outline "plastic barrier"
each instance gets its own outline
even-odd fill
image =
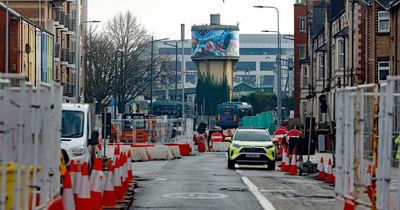
[[[228,151],[228,150],[230,143],[230,142],[223,141],[221,142],[213,142],[213,151],[218,152],[224,152]]]
[[[157,145],[153,147],[146,147],[146,150],[148,154],[149,158],[149,159],[154,160],[167,160],[168,158],[168,154],[166,146]]]
[[[174,158],[181,158],[182,155],[181,155],[178,144],[166,144],[171,151]]]
[[[49,85],[39,85],[35,87],[25,82],[26,76],[15,74],[0,74],[0,148],[0,209],[33,209],[37,204],[41,208],[45,207],[60,193],[60,164],[61,115],[62,87],[56,83]]]

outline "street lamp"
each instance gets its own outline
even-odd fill
[[[77,68],[76,77],[76,91],[75,89],[76,95],[76,102],[78,103],[80,100],[80,59],[81,55],[80,48],[80,39],[81,35],[80,33],[82,30],[83,25],[86,24],[99,23],[102,21],[96,20],[92,20],[90,21],[84,21],[79,24],[79,37],[77,33],[77,35],[78,39],[75,42],[76,47],[75,47],[77,52],[76,55],[76,64]],[[92,33],[90,32],[89,42],[91,42],[92,37]],[[91,47],[91,43],[90,46],[88,47]]]
[[[171,43],[164,42],[164,44],[170,46],[175,47],[175,54],[176,58],[175,65],[175,101],[177,101],[177,92],[178,76],[178,41],[175,41],[175,45],[173,44],[169,44]]]
[[[277,61],[278,67],[278,78],[277,85],[278,83],[277,96],[277,108],[278,112],[277,114],[277,118],[279,125],[281,122],[282,118],[281,113],[282,115],[281,92],[281,41],[280,37],[279,20],[279,11],[277,7],[271,6],[264,6],[258,5],[260,6],[254,6],[254,8],[260,8],[275,9],[277,13],[277,31],[276,31],[278,35],[277,39],[278,51],[278,63]]]
[[[150,75],[151,83],[150,100],[150,113],[153,114],[153,72],[154,54],[154,43],[156,42],[168,40],[170,38],[166,38],[154,40],[153,35],[151,38],[150,44],[151,42],[151,77]]]
[[[115,64],[114,68],[115,68],[114,74],[115,72],[114,84],[115,88],[114,95],[114,119],[117,119],[117,104],[118,106],[117,99],[117,82],[119,74],[118,73],[118,58],[121,57],[121,58],[123,57],[123,53],[122,49],[117,49],[117,51],[115,53]],[[122,59],[121,61],[121,68],[122,66]],[[119,54],[121,55],[118,55]]]

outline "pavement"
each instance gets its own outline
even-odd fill
[[[134,173],[138,178],[138,184],[133,209],[257,209],[287,209],[306,210],[343,209],[343,205],[335,206],[335,195],[333,187],[325,183],[316,180],[312,177],[298,176],[291,176],[278,171],[279,167],[274,171],[266,170],[266,166],[236,166],[235,170],[227,169],[227,157],[225,152],[214,152],[210,153],[199,153],[195,156],[190,156],[170,161],[132,162]],[[312,160],[319,160],[320,156],[330,156],[324,153],[311,156]]]

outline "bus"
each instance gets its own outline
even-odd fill
[[[222,128],[223,129],[232,128],[236,128],[243,125],[243,120],[242,118],[246,116],[252,116],[253,114],[253,109],[251,105],[245,102],[225,102],[225,103],[217,105],[217,118],[216,125]]]
[[[153,102],[153,112],[152,114],[157,116],[166,115],[170,118],[181,118],[182,116],[182,102],[173,101],[161,100],[157,100]],[[189,104],[190,103],[185,103],[185,114],[187,117],[191,117],[193,113],[194,108],[193,105]]]

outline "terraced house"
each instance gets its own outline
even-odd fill
[[[335,113],[336,89],[341,87],[372,83],[376,83],[381,80],[385,80],[388,75],[399,75],[400,48],[400,29],[399,0],[365,0],[361,1],[353,0],[322,0],[320,1],[300,1],[296,4],[307,7],[307,44],[305,48],[309,49],[305,56],[295,62],[295,71],[300,71],[295,76],[300,85],[299,117],[304,121],[305,117],[313,117],[318,127],[322,127],[335,121]],[[295,40],[300,36],[295,32]]]
[[[40,82],[47,82],[56,81],[62,84],[64,91],[64,101],[80,101],[84,90],[82,65],[78,61],[83,61],[83,38],[81,35],[81,30],[84,29],[82,24],[87,18],[87,1],[77,0],[54,0],[48,1],[26,0],[12,0],[8,1],[10,8],[22,16],[31,23],[36,26],[38,30],[46,31],[52,37],[50,38],[31,34],[31,40],[33,35],[37,40],[35,45],[29,44],[32,52],[36,54],[28,53],[29,60],[26,64],[29,66],[29,80],[33,82],[34,77],[37,85]],[[52,53],[52,59],[40,60],[36,55],[39,51],[48,54]],[[53,41],[53,43],[46,47],[38,43]],[[26,46],[25,39],[21,45]],[[35,62],[31,59],[36,58]]]

